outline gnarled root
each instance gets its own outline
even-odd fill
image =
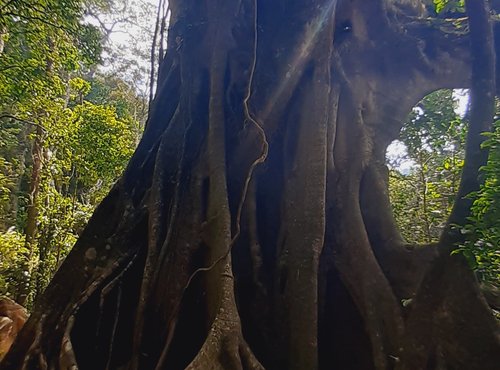
[[[208,335],[202,347],[195,358],[188,366],[186,370],[206,369],[215,370],[225,370],[264,369],[260,362],[256,359],[243,337],[240,319],[237,310],[234,295],[234,280],[230,263],[230,258],[227,258],[226,264],[220,277],[221,289],[222,291],[219,309],[209,331]]]

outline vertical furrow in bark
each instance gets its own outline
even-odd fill
[[[352,296],[365,321],[366,328],[371,339],[374,361],[376,368],[382,370],[387,368],[390,356],[396,356],[399,348],[397,344],[401,337],[403,329],[402,312],[397,300],[372,251],[366,232],[362,231],[364,226],[360,211],[356,204],[358,200],[351,193],[360,186],[354,182],[347,182],[344,187],[338,187],[339,194],[343,199],[340,205],[336,209],[339,214],[336,219],[336,249],[334,256],[336,266],[344,283]]]
[[[151,106],[148,116],[148,123],[136,150],[129,163],[123,177],[123,181],[127,191],[133,191],[135,187],[139,188],[140,180],[145,178],[145,173],[142,171],[144,166],[159,140],[175,113],[179,109],[179,105],[181,86],[181,80],[179,63],[177,53],[171,50],[162,65],[162,69],[165,76],[163,81],[158,81],[157,96]],[[145,187],[149,181],[144,184],[140,184]]]
[[[289,369],[318,369],[318,284],[319,258],[324,244],[325,222],[325,201],[328,127],[330,122],[331,104],[330,97],[331,79],[330,75],[331,55],[323,50],[331,50],[333,43],[333,18],[335,10],[330,1],[320,6],[320,16],[309,24],[309,32],[317,32],[319,39],[314,41],[310,56],[302,56],[314,60],[306,64],[303,73],[302,83],[297,92],[297,114],[291,114],[288,120],[288,125],[298,127],[291,134],[288,154],[284,159],[292,162],[284,166],[288,167],[284,206],[283,243],[280,260],[281,270],[279,284],[283,293],[283,303],[287,309],[285,322],[289,342],[285,344],[288,355],[287,361]]]
[[[182,308],[184,295],[188,294],[185,289],[189,278],[196,267],[193,261],[195,254],[199,252],[202,241],[201,232],[202,213],[200,209],[202,188],[202,171],[195,165],[189,190],[179,198],[179,202],[184,205],[180,210],[175,222],[171,226],[173,235],[167,237],[160,253],[155,274],[148,320],[149,324],[146,331],[158,331],[162,341],[162,347],[155,369],[162,369],[169,365],[170,351],[172,342],[176,340],[175,334]],[[194,348],[198,345],[200,334],[205,328],[194,328],[198,331],[189,333],[190,343]],[[158,341],[157,337],[149,339],[143,346],[147,348],[153,348]],[[158,329],[158,322],[162,323],[165,327]],[[176,247],[167,246],[168,242],[172,243]]]
[[[256,186],[255,179],[252,179],[249,186],[244,208],[245,214],[243,218],[246,224],[245,228],[248,241],[252,278],[254,285],[258,291],[257,295],[262,298],[267,296],[267,289],[263,281],[262,271],[263,267],[262,247],[259,240],[258,229],[256,194]]]
[[[331,80],[329,104],[330,105],[329,120],[327,130],[327,168],[328,172],[332,172],[335,170],[334,151],[334,147],[336,138],[337,130],[337,120],[340,91],[339,84],[334,82],[335,69],[332,64],[333,73],[330,71],[331,77],[330,75]]]
[[[188,355],[200,347],[200,337],[205,335],[206,328],[199,324],[205,317],[190,321],[187,330],[194,331],[189,342],[185,342],[186,335],[182,333],[178,335],[178,320],[182,328],[185,324],[181,318],[185,316],[183,310],[184,302],[192,300],[199,285],[190,288],[193,273],[200,264],[206,265],[207,261],[199,261],[206,257],[203,242],[207,222],[206,205],[209,194],[204,194],[207,190],[205,185],[210,184],[207,150],[207,125],[209,110],[210,86],[207,56],[208,51],[199,38],[182,34],[184,47],[171,52],[179,54],[180,64],[181,85],[178,111],[180,120],[184,124],[182,162],[179,166],[177,179],[169,178],[170,185],[163,189],[164,196],[173,196],[171,191],[174,186],[176,202],[170,210],[169,216],[162,226],[166,231],[159,249],[153,273],[148,323],[144,332],[157,332],[161,339],[160,344],[151,337],[143,344],[143,348],[156,348],[158,359],[148,362],[158,369],[168,366],[178,366],[193,357]],[[194,20],[199,14],[194,13],[192,20],[188,21],[185,14],[180,15],[181,21],[173,29],[184,29],[184,22],[191,22],[197,24]],[[206,24],[196,30],[200,38],[207,37]],[[180,346],[185,349],[182,356],[170,353]],[[172,356],[176,362],[176,365],[171,364]],[[170,147],[176,144],[170,141]],[[200,317],[203,310],[199,310]]]
[[[366,230],[360,207],[361,178],[372,150],[372,139],[364,126],[361,110],[353,103],[347,92],[341,100],[343,110],[339,111],[334,157],[335,163],[335,173],[330,175],[329,191],[333,192],[331,198],[334,204],[332,213],[333,230],[335,243],[334,252],[334,262],[341,277],[363,317],[372,346],[375,367],[379,370],[384,370],[390,365],[391,357],[397,355],[399,348],[398,343],[402,336],[403,322],[401,308],[393,292],[374,255]],[[345,112],[358,112],[351,115]]]
[[[180,173],[183,162],[185,122],[174,114],[173,121],[162,136],[156,158],[150,197],[148,208],[149,212],[148,231],[148,250],[144,267],[141,290],[136,315],[134,330],[132,369],[139,368],[139,356],[144,324],[144,315],[148,301],[158,260],[158,255],[167,235],[171,232],[171,226],[174,221],[177,209],[177,199],[180,183]]]
[[[361,189],[361,206],[368,235],[375,251],[386,252],[402,246],[404,242],[396,223],[390,202],[388,191],[388,168],[384,163],[375,159],[370,162],[362,176]]]

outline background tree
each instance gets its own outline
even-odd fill
[[[481,134],[492,121],[495,73],[492,28],[486,1],[465,1],[469,19],[450,20],[426,17],[420,1],[204,1],[170,1],[171,15],[167,54],[159,72],[158,88],[145,133],[121,180],[102,202],[34,310],[27,324],[1,366],[5,368],[65,368],[77,365],[82,368],[293,369],[339,368],[344,369],[495,369],[500,361],[498,326],[479,289],[475,276],[460,254],[450,254],[464,238],[457,226],[470,215],[471,200],[465,195],[480,190],[477,173],[487,158]],[[471,86],[471,113],[462,176],[454,206],[436,247],[412,248],[405,244],[396,226],[388,199],[385,150],[398,135],[403,121],[416,103],[432,90]]]
[[[438,241],[454,202],[454,198],[458,185],[464,157],[464,145],[467,123],[467,114],[462,117],[457,113],[457,101],[451,90],[441,90],[427,96],[419,103],[403,126],[400,139],[407,150],[404,154],[388,159],[391,167],[389,183],[391,202],[397,222],[406,241],[410,243],[419,244],[434,243]],[[457,249],[464,253],[480,279],[498,285],[500,284],[499,266],[500,244],[497,240],[499,222],[495,212],[498,207],[497,187],[498,178],[496,159],[498,122],[495,122],[493,133],[488,136],[488,140],[483,144],[489,148],[489,158],[481,173],[485,181],[480,191],[469,195],[474,201],[471,214],[466,222],[462,226],[461,232],[466,235],[466,241]]]
[[[103,45],[99,29],[83,22],[85,2],[79,1],[37,1],[28,2],[0,1],[0,23],[3,41],[0,62],[0,122],[2,129],[0,136],[0,186],[2,190],[0,204],[1,294],[6,294],[29,306],[42,291],[73,244],[95,206],[109,190],[123,169],[141,135],[147,104],[128,83],[117,77],[112,78],[97,70]],[[114,93],[102,98],[104,89],[114,89]]]
[[[397,170],[390,173],[391,197],[396,219],[404,237],[410,243],[426,243],[437,242],[452,208],[460,180],[460,172],[463,165],[466,127],[466,120],[461,118],[457,112],[457,103],[451,90],[441,90],[427,96],[416,106],[403,126],[400,136],[400,140],[405,146],[407,154],[402,158],[397,158],[392,167]],[[403,174],[397,171],[398,164],[401,160],[410,162],[412,166],[407,174]]]

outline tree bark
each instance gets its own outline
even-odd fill
[[[36,244],[37,223],[38,211],[38,197],[40,189],[43,161],[43,137],[44,133],[41,126],[37,126],[35,130],[31,153],[32,155],[32,165],[28,193],[28,200],[25,231],[25,248],[27,252],[25,263],[25,273],[17,290],[16,301],[22,306],[26,305],[30,289],[31,281],[30,277],[33,270],[33,262]]]
[[[363,369],[492,369],[500,363],[499,328],[485,304],[473,274],[462,261],[445,257],[438,247],[410,248],[403,242],[390,209],[384,160],[386,146],[397,137],[406,115],[424,95],[439,88],[470,87],[474,50],[470,50],[471,35],[450,21],[420,17],[421,8],[410,2],[304,0],[300,1],[182,1],[170,1],[171,17],[167,53],[160,69],[157,94],[151,108],[146,131],[125,173],[94,214],[83,234],[47,289],[1,368],[61,368],[70,363],[85,369]],[[436,277],[429,273],[439,264],[447,272]],[[414,300],[408,309],[401,303]]]

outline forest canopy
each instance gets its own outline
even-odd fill
[[[94,209],[123,171],[141,135],[147,112],[147,72],[148,57],[137,54],[133,63],[125,59],[121,50],[113,41],[113,28],[123,23],[137,25],[137,18],[149,10],[129,1],[63,1],[57,0],[11,1],[1,0],[0,6],[0,293],[9,296],[30,307],[45,287],[71,248]]]

